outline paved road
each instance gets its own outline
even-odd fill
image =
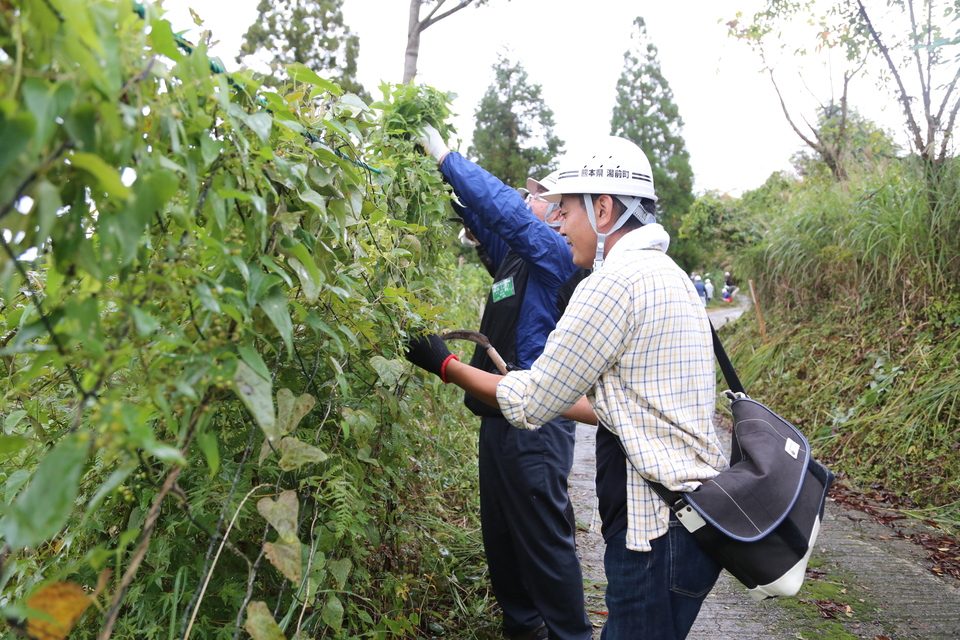
[[[937,577],[930,572],[922,550],[909,541],[896,537],[893,529],[877,523],[863,513],[829,501],[811,568],[815,568],[798,597],[752,602],[736,580],[725,573],[709,596],[689,637],[693,640],[798,640],[840,640],[864,638],[872,640],[960,640],[960,584],[956,580]],[[604,582],[602,559],[603,545],[600,535],[587,530],[596,500],[593,484],[595,469],[594,446],[595,428],[579,424],[574,468],[570,478],[570,491],[578,521],[578,547],[582,558],[588,610],[595,625],[595,638],[599,638],[605,612],[602,595]],[[744,309],[720,309],[721,318],[711,316],[716,325],[728,321]],[[924,529],[923,524],[902,520],[897,526],[909,530]],[[717,432],[725,434],[722,425]]]

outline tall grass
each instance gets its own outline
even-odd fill
[[[736,264],[741,273],[755,274],[764,306],[777,305],[789,310],[831,301],[857,312],[878,301],[899,306],[903,312],[924,310],[932,300],[943,298],[960,278],[960,193],[957,163],[943,167],[934,187],[925,177],[923,169],[904,159],[855,176],[845,183],[825,182],[802,186],[787,215],[772,221],[766,240],[743,253]]]
[[[744,252],[735,263],[738,273],[754,280],[767,329],[767,343],[762,340],[752,313],[729,329],[731,351],[748,391],[805,430],[820,455],[831,460],[835,467],[866,486],[881,483],[906,495],[943,522],[960,527],[960,286],[960,174],[956,163],[941,170],[934,180],[920,168],[905,160],[856,175],[844,183],[801,184],[788,211],[770,222],[770,230],[761,243]]]

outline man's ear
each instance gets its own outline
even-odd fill
[[[615,222],[615,214],[612,196],[604,194],[594,198],[594,211],[598,229],[601,233],[608,232]]]

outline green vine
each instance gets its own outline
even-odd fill
[[[449,96],[426,87],[383,85],[383,100],[370,106],[304,68],[290,68],[292,83],[279,93],[262,90],[249,72],[213,73],[204,42],[187,50],[154,6],[101,0],[16,0],[0,5],[0,235],[0,359],[2,363],[0,507],[0,610],[13,625],[35,635],[52,620],[84,637],[235,638],[415,636],[448,622],[464,594],[437,588],[437,567],[449,572],[444,545],[467,547],[459,562],[480,563],[474,491],[449,491],[475,482],[471,441],[454,414],[436,410],[426,397],[397,352],[407,334],[449,322],[474,322],[472,305],[445,308],[446,300],[463,301],[480,285],[474,268],[458,266],[452,253],[447,191],[436,168],[414,141],[425,122],[448,134]],[[486,622],[465,619],[462,624],[481,629]]]

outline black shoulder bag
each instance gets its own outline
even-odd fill
[[[799,430],[762,404],[748,398],[716,332],[711,325],[715,354],[730,389],[724,393],[732,402],[733,424],[730,468],[691,492],[681,493],[670,491],[660,484],[646,480],[667,503],[700,546],[747,588],[752,598],[758,600],[797,593],[802,585],[806,568],[818,534],[828,490],[835,476],[824,466],[812,457],[808,441]]]

